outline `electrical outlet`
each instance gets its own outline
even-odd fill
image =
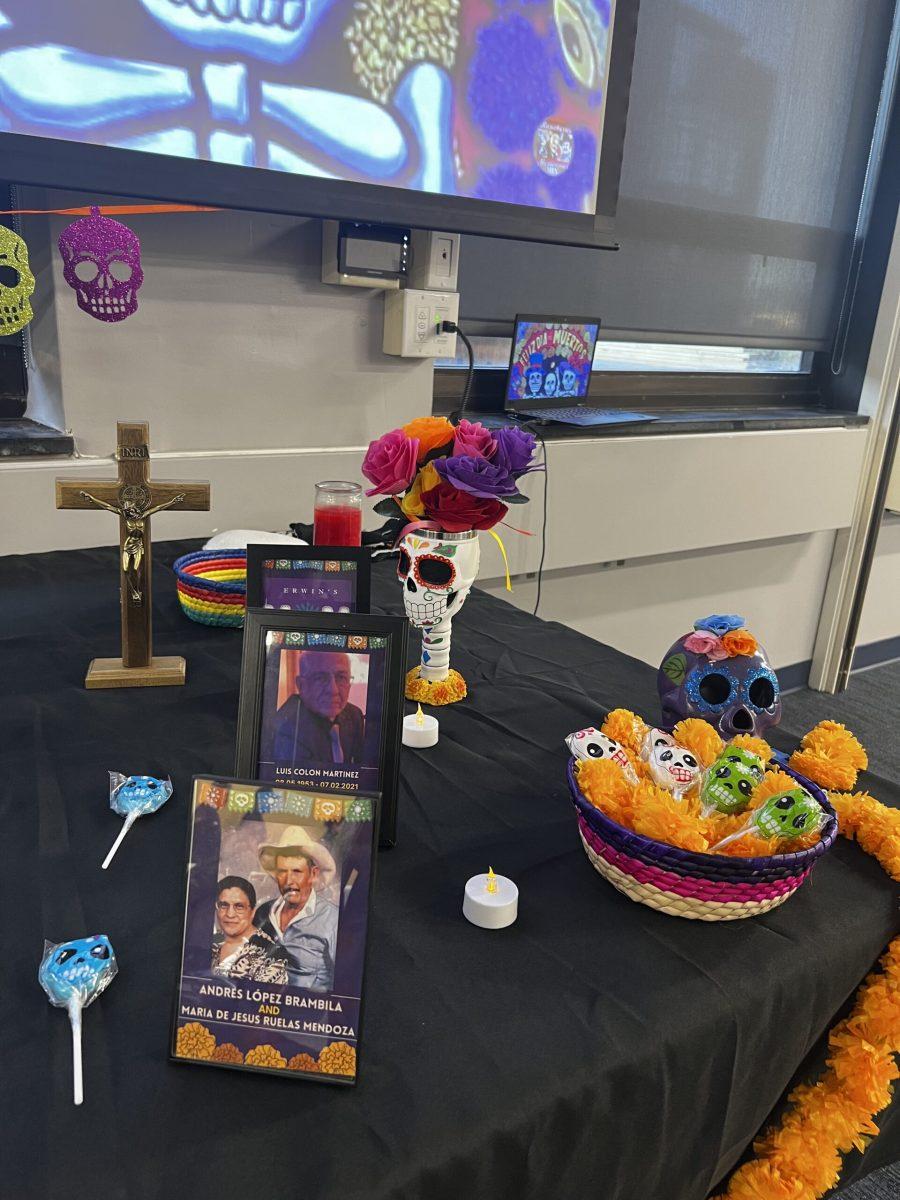
[[[408,273],[408,285],[413,288],[452,291],[457,289],[458,266],[460,250],[460,234],[415,229],[411,236],[410,266]]]
[[[385,313],[383,349],[386,354],[417,358],[453,358],[456,352],[456,334],[441,332],[442,321],[458,321],[459,293],[404,289],[398,292],[385,294]]]

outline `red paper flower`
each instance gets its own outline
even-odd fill
[[[461,491],[444,480],[430,490],[423,492],[421,497],[426,517],[438,523],[442,529],[448,532],[461,532],[469,529],[484,530],[490,529],[506,515],[507,507],[494,498],[477,496]]]

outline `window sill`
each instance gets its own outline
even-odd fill
[[[36,457],[70,455],[74,454],[74,439],[70,435],[26,418],[0,420],[0,459],[17,457]]]
[[[654,416],[655,420],[615,426],[585,427],[543,423],[538,426],[545,440],[551,441],[575,438],[613,438],[727,432],[801,430],[862,427],[868,423],[868,418],[860,414],[821,409],[795,408],[708,408],[662,410],[658,407],[644,409],[635,404],[628,407],[629,411],[644,412]],[[598,409],[606,406],[595,398],[590,404]],[[468,414],[473,421],[480,418],[476,411]]]

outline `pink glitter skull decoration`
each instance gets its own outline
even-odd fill
[[[78,219],[63,230],[57,242],[64,265],[64,277],[76,294],[78,306],[92,317],[105,322],[118,322],[133,314],[138,308],[137,293],[144,279],[140,258],[140,243],[138,237],[124,224],[102,215],[98,207],[91,207],[91,216]]]

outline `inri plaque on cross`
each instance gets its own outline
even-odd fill
[[[84,680],[87,688],[114,688],[184,684],[185,661],[181,656],[153,657],[152,648],[151,601],[152,557],[150,517],[160,511],[209,511],[210,491],[208,482],[160,481],[150,479],[148,423],[119,422],[116,455],[119,477],[114,480],[56,479],[56,507],[60,509],[103,509],[119,516],[122,658],[93,659]]]

